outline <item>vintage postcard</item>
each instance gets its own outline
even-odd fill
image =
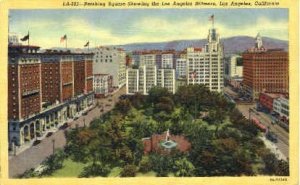
[[[1,143],[1,185],[22,184],[79,184],[263,184],[298,184],[299,107],[299,32],[298,1],[288,0],[247,0],[241,1],[219,0],[96,0],[77,0],[31,1],[5,0],[0,3],[1,25],[0,29],[1,89],[0,103]]]

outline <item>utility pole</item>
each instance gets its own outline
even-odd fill
[[[251,120],[251,113],[252,109],[250,107],[249,109],[249,120]]]
[[[52,139],[52,141],[53,153],[54,155],[55,149],[55,139]]]

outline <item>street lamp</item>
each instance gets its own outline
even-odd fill
[[[252,108],[249,108],[249,120],[251,120],[251,112],[253,111]]]
[[[55,149],[55,139],[52,139],[52,141],[53,153],[54,155]]]
[[[12,142],[13,146],[14,156],[16,156],[16,146],[15,142]]]

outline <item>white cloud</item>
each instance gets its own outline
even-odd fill
[[[48,21],[36,19],[20,23],[17,27],[20,30],[28,30],[35,35],[31,37],[31,44],[39,45],[44,48],[55,47],[64,47],[64,44],[60,44],[60,37],[67,33],[68,37],[68,47],[83,47],[86,41],[90,41],[92,47],[96,45],[107,45],[132,43],[141,42],[153,42],[168,41],[186,39],[202,39],[207,37],[208,29],[212,26],[209,21],[202,22],[197,19],[192,17],[182,20],[170,20],[158,18],[148,17],[141,18],[139,21],[133,23],[129,26],[129,30],[124,30],[124,32],[128,32],[132,34],[126,34],[127,36],[113,34],[113,33],[110,27],[97,26],[92,24],[80,17],[69,17],[66,21],[60,20],[55,21],[53,20]],[[263,17],[258,19],[256,25],[248,25],[242,26],[238,25],[234,27],[229,27],[219,22],[216,22],[215,26],[222,38],[240,35],[256,36],[259,31],[262,36],[272,37],[287,40],[288,38],[288,22],[274,22],[271,20]]]

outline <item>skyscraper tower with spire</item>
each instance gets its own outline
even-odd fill
[[[224,83],[223,78],[224,80],[223,59],[223,46],[220,41],[220,37],[217,30],[214,26],[214,14],[208,19],[212,22],[212,26],[209,30],[207,40],[207,44],[202,48],[187,48],[187,63],[188,61],[187,67],[188,75],[187,84],[202,84],[208,87],[212,91],[223,92]]]

